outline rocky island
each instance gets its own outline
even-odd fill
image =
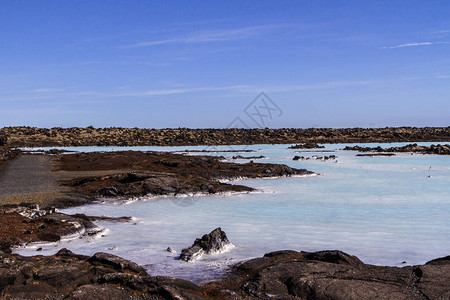
[[[428,146],[421,146],[416,144],[409,144],[401,147],[397,147],[383,148],[379,146],[377,147],[367,147],[355,146],[351,147],[347,146],[343,150],[355,151],[364,152],[373,152],[377,153],[384,152],[384,153],[380,155],[387,156],[393,156],[393,153],[385,153],[388,152],[406,152],[422,154],[431,154],[446,155],[450,155],[450,145],[446,144],[442,145],[440,144]],[[369,155],[376,156],[380,154],[371,154]]]

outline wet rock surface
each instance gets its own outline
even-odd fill
[[[165,277],[150,277],[143,268],[132,262],[111,254],[103,253],[97,253],[91,257],[75,254],[66,249],[62,249],[57,254],[50,256],[23,257],[18,255],[0,254],[0,299],[7,299],[150,299],[204,299],[200,287],[188,281]]]
[[[203,286],[204,290],[218,298],[229,299],[353,299],[448,299],[450,295],[450,261],[448,257],[436,260],[420,266],[394,267],[375,266],[365,264],[356,257],[340,251],[301,252],[291,251],[278,251],[267,254],[263,257],[251,260],[235,265],[227,279],[217,282],[209,283]]]
[[[0,208],[0,251],[7,253],[11,253],[11,247],[21,245],[37,242],[55,242],[60,241],[63,237],[74,236],[92,235],[100,232],[100,229],[92,222],[97,220],[118,221],[129,221],[129,217],[116,218],[108,217],[92,217],[81,214],[71,215],[56,212],[54,208],[40,209],[36,204],[23,204],[19,205],[5,205]]]
[[[446,144],[442,145],[440,144],[428,146],[422,146],[415,144],[409,144],[401,147],[397,147],[383,148],[379,146],[377,147],[367,147],[355,146],[351,147],[347,146],[343,150],[357,151],[362,152],[407,152],[425,154],[449,155],[450,155],[450,145]],[[392,153],[383,153],[382,155],[392,156]],[[372,155],[376,156],[373,153]]]
[[[5,299],[319,299],[347,299],[448,299],[450,295],[450,258],[446,257],[433,260],[423,265],[401,267],[390,267],[366,265],[356,257],[337,250],[313,252],[279,251],[266,254],[262,257],[239,263],[231,267],[229,275],[222,280],[199,285],[180,279],[164,277],[152,277],[139,265],[117,256],[105,253],[97,253],[92,256],[77,255],[66,249],[62,249],[56,255],[29,257],[0,253],[0,298]]]
[[[56,170],[65,172],[75,178],[68,180],[64,180],[59,183],[73,191],[93,197],[101,197],[126,198],[150,195],[175,195],[202,193],[212,194],[224,192],[249,192],[254,190],[250,187],[225,183],[219,180],[231,180],[241,178],[255,178],[315,174],[304,169],[295,169],[284,165],[252,163],[241,164],[221,162],[222,157],[204,156],[192,156],[179,154],[158,152],[122,151],[118,152],[65,154],[60,156],[55,165]],[[75,176],[80,173],[95,174],[102,171],[108,171],[111,175],[93,176]]]
[[[190,129],[186,128],[162,129],[120,128],[115,127],[109,128],[78,127],[64,128],[8,127],[0,128],[0,135],[9,135],[8,144],[15,146],[143,146],[172,146],[195,145],[233,145],[266,144],[322,143],[397,142],[407,142],[412,141],[423,142],[427,141],[431,142],[450,141],[450,127],[426,127],[422,128],[408,127],[366,128],[343,128],[339,129],[327,128],[320,128],[298,129],[293,128],[275,129],[238,129],[234,128],[224,129]]]
[[[203,237],[196,239],[191,247],[182,250],[179,259],[185,261],[191,261],[196,259],[200,257],[205,254],[211,254],[224,251],[227,246],[233,246],[228,239],[226,233],[219,227],[214,230],[208,234],[203,235]]]

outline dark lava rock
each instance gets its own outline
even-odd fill
[[[149,195],[177,195],[203,193],[214,194],[224,192],[249,192],[255,190],[249,187],[221,182],[222,179],[232,180],[242,178],[255,178],[314,174],[304,169],[295,169],[285,165],[256,163],[247,163],[241,164],[226,162],[222,162],[220,157],[204,156],[194,156],[170,153],[157,152],[120,151],[111,153],[82,153],[62,155],[57,158],[57,168],[62,171],[79,171],[92,172],[93,176],[85,177],[77,177],[67,180],[62,180],[61,184],[76,193],[85,195],[89,198],[107,197],[122,198],[138,197]],[[107,171],[113,174],[98,176],[97,171]],[[131,168],[134,172],[128,172]]]
[[[77,255],[66,249],[62,249],[56,255],[48,256],[23,257],[18,255],[0,254],[0,299],[117,299],[203,299],[200,287],[191,282],[179,279],[163,277],[152,277],[147,274],[144,269],[134,263],[116,256],[104,253],[97,253],[92,257]]]
[[[340,250],[314,252],[278,251],[267,254],[263,257],[250,260],[235,265],[226,279],[218,282],[209,283],[203,286],[204,290],[218,298],[225,297],[230,293],[226,291],[233,291],[233,299],[340,299],[344,300],[359,299],[448,299],[450,295],[450,259],[446,258],[434,260],[422,266],[390,267],[367,265],[360,261],[357,257],[349,255]]]
[[[143,268],[128,260],[106,253],[97,253],[90,257],[76,254],[66,249],[62,249],[56,255],[27,257],[16,255],[0,253],[0,299],[201,299],[316,299],[320,300],[385,299],[450,299],[450,256],[439,258],[419,266],[391,267],[377,266],[364,264],[356,257],[337,250],[313,252],[279,251],[268,253],[262,257],[239,263],[231,267],[230,273],[222,280],[207,283],[200,286],[189,281],[166,277],[150,277]],[[218,231],[216,236],[223,236]]]
[[[258,156],[246,156],[236,155],[238,156],[233,156],[232,159],[262,159],[266,157],[262,155]]]
[[[199,257],[204,254],[209,254],[222,251],[224,250],[224,247],[231,244],[227,237],[225,232],[219,227],[212,231],[211,233],[203,235],[201,239],[197,238],[192,246],[188,248],[182,250],[179,259],[185,261],[191,261]]]
[[[298,160],[319,160],[324,161],[333,160],[337,159],[337,156],[333,155],[325,156],[320,156],[314,155],[312,156],[307,157],[301,156],[294,156],[293,160],[297,161]]]
[[[85,236],[94,235],[102,231],[92,222],[99,220],[118,222],[126,222],[132,219],[129,217],[122,217],[118,218],[108,217],[93,217],[82,214],[71,215],[55,212],[54,207],[47,210],[41,209],[35,204],[28,205],[24,203],[20,205],[6,205],[0,208],[0,247],[0,251],[7,253],[11,252],[11,247],[19,245],[42,241],[53,242],[61,240],[61,238],[69,236]]]
[[[288,147],[288,149],[316,149],[325,148],[325,146],[320,145],[316,143],[302,143],[304,144],[299,144]]]
[[[355,156],[360,157],[370,157],[385,156],[389,157],[394,156],[396,155],[393,153],[369,153],[367,154],[358,154]]]
[[[0,169],[4,165],[6,161],[13,159],[22,153],[22,151],[21,150],[13,149],[0,145]]]
[[[379,146],[377,147],[370,147],[352,146],[354,147],[347,146],[342,150],[349,150],[363,152],[407,152],[425,154],[449,155],[450,155],[450,145],[446,144],[441,146],[441,144],[428,146],[420,146],[416,144],[409,144],[401,147],[397,147],[383,148]],[[394,154],[390,153],[383,153],[383,155],[387,154],[391,156]],[[374,154],[370,154],[374,156]]]
[[[0,134],[0,146],[3,146],[7,144],[8,139],[6,135],[4,135]]]

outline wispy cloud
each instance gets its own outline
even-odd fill
[[[38,88],[36,89],[31,90],[28,92],[33,93],[49,93],[60,92],[64,91],[64,89],[54,88]]]
[[[243,90],[248,89],[253,87],[250,85],[233,85],[231,86],[226,86],[196,87],[185,88],[165,89],[160,89],[148,90],[136,92],[125,93],[115,94],[114,97],[121,97],[138,96],[142,97],[149,96],[158,96],[178,94],[182,94],[200,92],[216,91],[233,90]]]
[[[370,87],[385,83],[379,80],[349,80],[347,81],[332,81],[307,84],[287,85],[262,85],[242,84],[219,86],[179,86],[172,84],[171,88],[159,88],[143,90],[131,90],[133,87],[119,87],[115,90],[106,92],[98,91],[79,91],[67,90],[61,94],[57,92],[48,94],[36,92],[36,94],[30,95],[24,95],[19,92],[14,93],[14,96],[0,96],[0,102],[32,101],[37,100],[41,102],[65,105],[69,104],[92,103],[103,103],[112,101],[114,99],[149,98],[161,96],[180,95],[185,95],[198,93],[217,92],[213,97],[218,97],[226,92],[231,92],[238,95],[249,94],[255,94],[264,91],[271,93],[277,93],[301,91],[327,91],[352,87]]]
[[[370,80],[357,80],[353,81],[337,81],[320,83],[303,85],[241,85],[221,86],[199,87],[176,88],[170,89],[158,89],[141,91],[135,92],[111,94],[110,97],[146,97],[194,93],[200,92],[229,91],[235,91],[245,93],[256,93],[261,91],[274,92],[284,92],[308,90],[325,90],[349,87],[352,86],[368,86],[381,83],[380,81]]]
[[[277,24],[273,25],[252,26],[234,29],[217,30],[201,31],[197,31],[191,34],[179,37],[155,40],[141,42],[123,46],[123,48],[136,48],[154,46],[172,44],[190,44],[194,43],[217,42],[235,40],[237,40],[263,34],[288,25],[284,24]]]
[[[444,44],[450,44],[450,42],[416,42],[414,43],[407,43],[394,46],[391,46],[381,47],[381,49],[391,49],[408,47],[425,46],[435,45]]]

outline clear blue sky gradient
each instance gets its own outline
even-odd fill
[[[72,126],[163,128],[167,127],[224,128],[238,116],[251,127],[255,127],[242,110],[263,90],[282,109],[283,114],[267,122],[267,127],[329,127],[450,126],[450,1],[17,1],[9,0],[0,3],[0,127],[21,125],[45,127]]]

